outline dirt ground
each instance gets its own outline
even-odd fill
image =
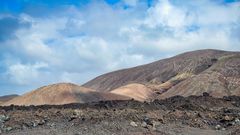
[[[192,96],[184,98],[185,97],[177,96],[163,100],[158,100],[148,103],[141,103],[133,100],[127,101],[104,101],[95,103],[81,104],[73,104],[54,106],[47,105],[41,106],[31,106],[27,107],[21,106],[16,106],[0,107],[0,134],[5,135],[83,135],[81,134],[88,135],[204,135],[240,135],[240,97],[232,96],[233,97],[214,98],[206,94],[203,96]]]

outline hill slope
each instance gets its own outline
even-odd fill
[[[132,98],[139,101],[148,101],[156,97],[158,95],[153,92],[155,91],[153,91],[149,88],[142,84],[132,83],[134,84],[129,84],[113,90],[110,92],[113,93],[121,95]]]
[[[58,83],[60,84],[55,84],[39,88],[39,89],[32,91],[21,96],[15,98],[5,103],[2,104],[5,105],[12,105],[10,104],[19,105],[41,105],[46,104],[55,105],[73,103],[77,103],[94,102],[104,100],[124,100],[129,99],[129,98],[115,94],[110,93],[98,92],[91,89],[82,87],[74,84],[66,83]]]
[[[110,91],[119,87],[132,83],[140,83],[144,84],[160,95],[159,98],[163,98],[168,97],[175,95],[181,95],[185,96],[198,94],[202,94],[202,92],[208,92],[215,96],[231,95],[236,94],[240,94],[239,89],[240,83],[240,52],[231,52],[216,50],[199,50],[181,54],[174,57],[169,58],[161,60],[148,64],[132,68],[117,71],[105,74],[98,77],[90,81],[82,86],[102,91]]]
[[[209,68],[200,74],[195,75],[181,82],[170,89],[166,92],[161,95],[160,94],[160,98],[165,98],[170,97],[176,95],[188,96],[193,95],[200,95],[204,92],[208,92],[211,95],[217,97],[229,96],[234,95],[240,95],[240,55],[231,55],[227,56],[224,56],[218,59],[218,61],[213,65]]]
[[[14,94],[13,95],[9,95],[3,96],[0,97],[0,105],[3,103],[8,101],[18,96],[19,95]]]

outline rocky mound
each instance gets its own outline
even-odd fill
[[[170,97],[176,95],[181,95],[185,96],[194,95],[198,95],[204,92],[207,92],[214,96],[219,97],[230,95],[239,95],[240,93],[239,89],[240,83],[240,52],[231,52],[216,50],[199,50],[181,54],[174,57],[169,58],[161,60],[148,64],[132,68],[120,70],[102,75],[90,81],[83,85],[83,86],[101,91],[111,91],[119,87],[132,83],[140,83],[151,89],[156,93],[159,94],[159,98],[163,98]]]
[[[2,96],[0,98],[0,105],[3,103],[8,101],[20,95],[12,94],[14,95],[10,95]]]
[[[111,91],[111,93],[115,93],[116,94],[121,95],[132,98],[135,100],[140,101],[148,101],[155,98],[158,95],[156,94],[149,88],[142,84],[132,83],[134,84],[129,84],[118,88]]]
[[[129,98],[115,94],[112,93],[98,92],[91,89],[82,87],[74,84],[68,83],[58,83],[60,84],[55,84],[39,88],[39,89],[32,91],[21,96],[15,98],[9,101],[1,104],[5,106],[13,104],[16,105],[45,105],[43,104],[55,105],[73,103],[78,103],[93,102],[105,100],[125,100],[129,99]]]

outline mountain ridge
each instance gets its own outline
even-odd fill
[[[217,68],[215,65],[217,63],[224,62],[221,64],[229,63],[235,57],[236,57],[235,61],[231,63],[227,67],[223,67],[218,70],[223,70],[223,72],[236,72],[236,75],[233,80],[239,80],[240,77],[238,73],[240,72],[238,67],[240,52],[235,52],[219,50],[207,49],[205,50],[200,50],[183,53],[172,57],[160,60],[147,64],[131,68],[116,71],[101,75],[88,82],[83,85],[85,87],[92,88],[101,91],[110,91],[122,86],[127,85],[133,83],[138,83],[143,84],[151,88],[156,90],[156,92],[160,94],[164,93],[170,89],[176,88],[178,83],[182,83],[186,80],[195,76],[197,76],[214,67],[215,69],[208,72],[214,73]],[[170,94],[167,96],[159,96],[163,98],[174,96]],[[229,67],[235,64],[237,66],[231,68],[233,69],[228,70]],[[178,94],[177,90],[181,95],[181,91],[177,89],[174,95]],[[186,91],[191,88],[184,89],[187,88],[182,86],[181,88]],[[201,92],[209,92],[209,89],[205,89]],[[199,83],[196,81],[192,85]],[[218,94],[222,96],[225,94]],[[190,95],[188,94],[182,94],[183,95]],[[212,76],[217,76],[213,74]],[[197,91],[201,90],[195,89]],[[200,94],[200,92],[196,93]]]

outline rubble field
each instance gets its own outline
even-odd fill
[[[151,102],[145,102],[143,103],[132,100],[122,101],[104,101],[92,103],[78,104],[56,105],[28,106],[0,106],[0,134],[5,135],[83,135],[147,135],[177,135],[181,134],[196,135],[240,135],[240,97],[236,96],[232,96],[220,98],[216,98],[209,96],[206,92],[201,96],[191,96],[187,97],[177,96],[162,100],[155,100]]]

